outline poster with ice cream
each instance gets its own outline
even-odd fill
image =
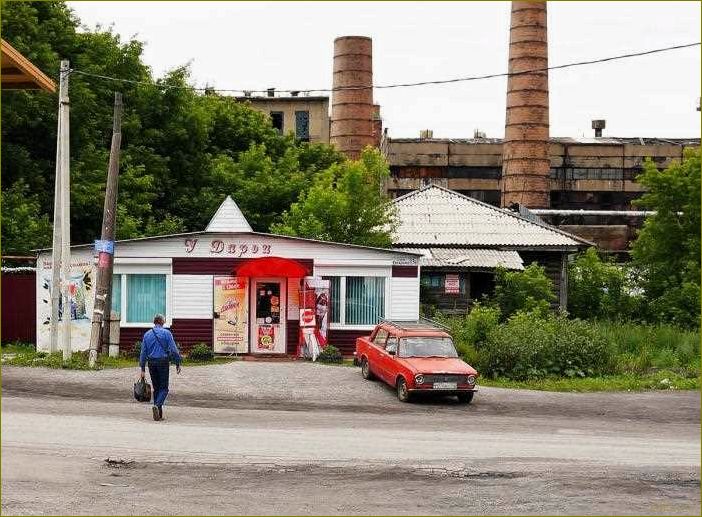
[[[248,314],[247,309],[248,279],[236,277],[215,277],[213,294],[214,302],[214,322],[213,349],[215,353],[248,353]]]

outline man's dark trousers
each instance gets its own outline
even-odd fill
[[[168,394],[169,378],[169,362],[167,358],[161,359],[149,360],[148,365],[150,377],[153,385],[153,405],[159,407],[163,405]]]

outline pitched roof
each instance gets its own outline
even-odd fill
[[[446,246],[486,247],[499,246],[518,248],[548,247],[553,248],[574,248],[594,245],[592,243],[546,224],[530,220],[512,211],[495,207],[451,190],[435,185],[430,185],[400,197],[394,200],[398,213],[398,226],[394,233],[393,243],[395,247],[414,246],[418,245],[435,247]]]
[[[462,269],[492,269],[498,267],[514,270],[524,270],[522,259],[517,251],[510,250],[451,248],[402,248],[398,251],[419,252],[423,253],[418,262],[423,267],[448,267]]]
[[[227,196],[218,209],[206,227],[205,232],[229,232],[248,233],[253,231],[251,227],[238,206],[230,196]]]

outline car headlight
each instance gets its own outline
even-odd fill
[[[422,384],[424,383],[424,379],[423,375],[420,374],[415,376],[415,383],[418,384]]]
[[[469,375],[467,378],[467,383],[470,385],[474,385],[476,381],[476,379],[474,375]]]

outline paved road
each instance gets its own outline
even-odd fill
[[[468,407],[447,399],[403,405],[381,384],[362,381],[358,369],[305,364],[240,362],[188,369],[173,382],[174,395],[163,423],[151,422],[148,406],[129,400],[132,378],[125,370],[83,372],[2,367],[2,514],[500,514],[700,514],[700,392],[662,392],[607,394],[560,394],[485,388]],[[129,465],[109,465],[106,457],[134,460]]]

